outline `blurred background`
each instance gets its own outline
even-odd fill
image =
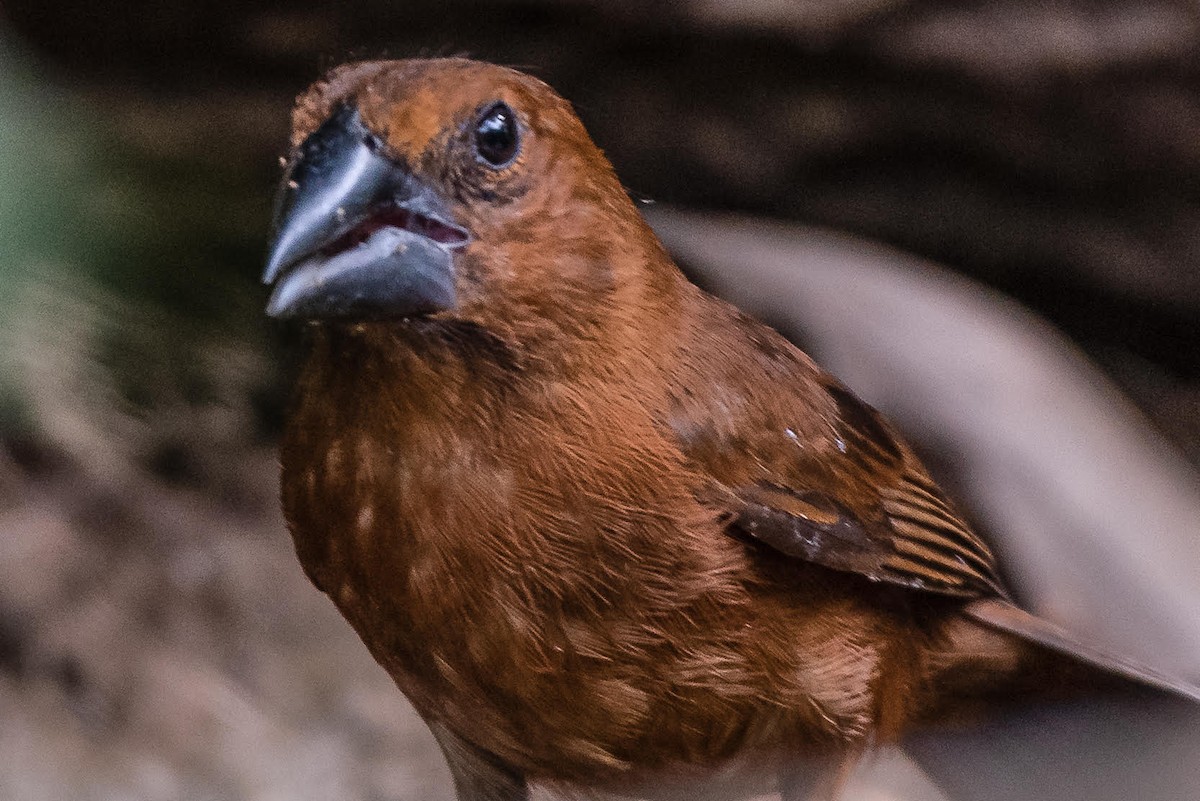
[[[305,3],[6,0],[0,8],[0,799],[447,799],[449,779],[431,739],[334,610],[302,577],[276,507],[275,443],[298,351],[295,333],[266,321],[258,279],[292,98],[329,66],[348,59],[466,54],[532,71],[573,101],[589,130],[694,275],[795,337],[904,427],[995,540],[1017,589],[1030,604],[1127,652],[1200,676],[1200,121],[1200,7],[1186,0],[794,0],[682,0],[669,4],[567,0]],[[1172,708],[1141,720],[1132,746],[1128,717],[1089,743],[1078,764],[1123,791],[1121,758],[1177,779],[1125,797],[1188,798],[1200,790],[1200,723]],[[855,791],[872,798],[1037,797],[1043,776],[991,796],[951,780],[908,786],[904,767]],[[933,746],[929,765],[961,751],[1014,754],[1012,729]],[[1015,722],[1060,743],[1071,738],[1041,718]],[[1170,743],[1147,763],[1145,748],[1166,729]],[[1006,399],[1005,415],[988,415],[981,395]],[[1065,532],[1088,538],[1084,555]]]

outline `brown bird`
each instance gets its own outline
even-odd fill
[[[1012,603],[989,547],[966,523],[892,425],[780,335],[687,282],[654,236],[567,102],[538,79],[494,65],[447,59],[370,62],[339,67],[301,96],[294,110],[292,148],[265,279],[274,285],[268,313],[310,322],[311,345],[282,443],[282,500],[301,563],[315,585],[328,594],[437,735],[463,801],[525,799],[527,783],[620,790],[732,770],[777,771],[785,799],[832,791],[860,751],[923,725],[968,716],[994,700],[1061,692],[1099,668],[1200,700],[1196,688],[1088,649]],[[800,756],[831,767],[822,785],[792,766]]]

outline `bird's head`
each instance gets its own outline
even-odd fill
[[[267,310],[274,317],[359,322],[413,318],[469,321],[510,342],[585,333],[615,311],[639,308],[639,298],[655,295],[650,286],[674,280],[667,268],[652,268],[654,261],[669,264],[604,158],[567,102],[539,80],[513,70],[463,59],[366,62],[338,68],[299,97],[293,116],[292,148],[279,198],[264,281],[275,286]]]

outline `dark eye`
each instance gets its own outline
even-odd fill
[[[497,168],[507,166],[515,157],[519,148],[518,133],[515,114],[505,103],[497,103],[482,114],[475,128],[475,145],[479,157],[490,165]]]

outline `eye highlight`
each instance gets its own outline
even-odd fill
[[[493,168],[501,168],[509,165],[515,158],[519,149],[519,138],[515,112],[503,102],[497,102],[491,106],[480,116],[475,128],[475,148],[480,159]]]

